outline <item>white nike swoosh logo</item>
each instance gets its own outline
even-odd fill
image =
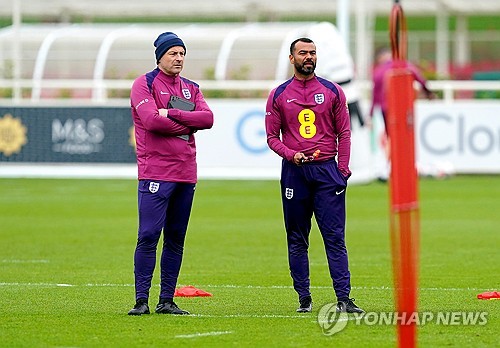
[[[345,191],[345,189],[344,189],[340,191],[336,191],[336,195],[339,195]]]
[[[289,103],[290,103],[294,101],[298,99],[294,98],[292,99],[287,99],[286,102]]]
[[[168,92],[166,92],[160,91],[160,94],[165,95],[170,93]]]

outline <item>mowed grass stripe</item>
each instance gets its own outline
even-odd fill
[[[1,254],[0,273],[0,318],[1,346],[12,347],[131,347],[142,345],[159,347],[172,345],[193,347],[250,346],[274,347],[341,345],[345,347],[394,347],[396,343],[395,328],[391,326],[348,326],[340,333],[326,337],[317,322],[317,314],[322,305],[335,301],[321,237],[315,223],[310,236],[311,287],[314,303],[313,312],[302,321],[295,311],[298,304],[289,273],[278,181],[202,181],[198,183],[186,244],[179,284],[193,285],[213,293],[210,298],[177,298],[177,302],[196,316],[189,318],[155,315],[132,318],[125,314],[133,306],[133,255],[137,234],[137,181],[127,180],[0,179],[0,228]],[[498,204],[500,193],[500,176],[456,176],[444,180],[422,179],[419,183],[421,230],[419,293],[419,311],[490,312],[486,326],[442,326],[431,324],[419,328],[419,346],[439,346],[495,347],[500,326],[500,301],[482,301],[475,299],[478,292],[498,289],[498,247],[500,243]],[[369,311],[394,311],[389,228],[388,185],[379,183],[349,186],[347,196],[347,226],[346,237],[352,277],[352,295],[360,306]],[[150,295],[150,306],[155,306],[159,293],[157,269]],[[233,333],[180,339],[175,336],[226,331]],[[29,262],[42,259],[49,262]]]
[[[20,287],[26,286],[27,287],[134,287],[134,284],[73,284],[55,283],[51,284],[47,283],[25,283],[19,282],[17,283],[0,283],[0,286],[11,287],[19,286]],[[293,286],[287,285],[256,286],[254,285],[222,285],[196,285],[200,288],[211,288],[248,289],[252,290],[257,289],[257,290],[261,289],[265,290],[274,289],[278,290],[285,289],[293,289]],[[494,287],[490,289],[478,288],[424,288],[418,287],[419,291],[494,291]],[[354,290],[394,290],[394,287],[380,286],[364,287],[354,286],[351,288]],[[311,285],[310,289],[331,289],[331,286],[317,286]],[[186,286],[181,284],[178,287]]]

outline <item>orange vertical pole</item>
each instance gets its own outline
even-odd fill
[[[408,318],[417,311],[417,280],[419,229],[419,216],[417,190],[418,180],[415,164],[414,137],[413,93],[413,78],[410,72],[405,69],[393,69],[388,77],[388,124],[390,140],[391,156],[390,192],[391,206],[391,238],[396,304],[396,309],[403,321],[398,321],[398,339],[400,347],[416,347],[416,329],[414,321],[406,324],[403,318]]]
[[[414,118],[414,102],[413,75],[406,67],[406,26],[401,6],[396,2],[392,10],[390,31],[393,60],[393,67],[386,77],[386,96],[388,104],[387,124],[390,143],[391,164],[390,185],[390,227],[396,309],[399,319],[397,323],[398,341],[398,346],[406,348],[416,347],[417,341],[417,329],[415,320],[409,320],[417,311],[417,280],[418,276],[419,232],[418,177],[415,163]]]

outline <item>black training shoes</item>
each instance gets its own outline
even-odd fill
[[[187,315],[191,314],[187,311],[180,309],[173,301],[171,302],[160,302],[156,307],[156,313],[161,314],[168,314],[183,315]]]
[[[354,304],[355,299],[353,298],[351,299],[346,300],[348,301],[338,301],[336,308],[337,313],[338,312],[351,313],[356,313],[361,314],[365,312],[365,311]]]
[[[149,306],[148,305],[147,300],[142,299],[138,299],[134,307],[128,313],[128,315],[134,315],[139,316],[143,314],[150,314]]]
[[[296,311],[300,313],[307,313],[312,311],[312,300],[311,296],[305,296],[299,299],[300,306],[297,309]]]

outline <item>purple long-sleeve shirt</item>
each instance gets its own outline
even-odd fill
[[[135,129],[136,151],[138,170],[138,179],[160,180],[164,181],[193,183],[197,182],[196,148],[195,139],[193,133],[198,130],[211,128],[213,124],[213,114],[206,102],[197,84],[180,76],[169,76],[157,68],[141,76],[134,81],[131,91],[131,104],[132,116]],[[171,95],[179,96],[195,103],[195,111],[187,111],[176,109],[169,109],[167,117],[159,115],[159,109],[166,109]]]
[[[316,76],[309,80],[299,80],[294,77],[272,90],[267,101],[265,122],[267,137],[267,142],[270,148],[280,156],[291,162],[296,152],[302,152],[307,156],[311,156],[316,150],[320,150],[320,156],[315,160],[322,161],[332,159],[337,155],[338,167],[342,174],[347,177],[351,174],[349,168],[351,139],[350,120],[345,94],[339,85],[322,78]]]
[[[396,67],[400,68],[403,67],[408,68],[412,74],[415,80],[419,82],[425,91],[429,91],[426,85],[426,81],[422,75],[417,67],[409,62],[402,62],[386,61],[388,62],[382,63],[375,67],[372,78],[373,83],[372,96],[372,104],[370,110],[370,115],[373,116],[374,109],[378,106],[385,115],[387,111],[387,99],[385,95],[385,82],[386,76],[388,71]]]

